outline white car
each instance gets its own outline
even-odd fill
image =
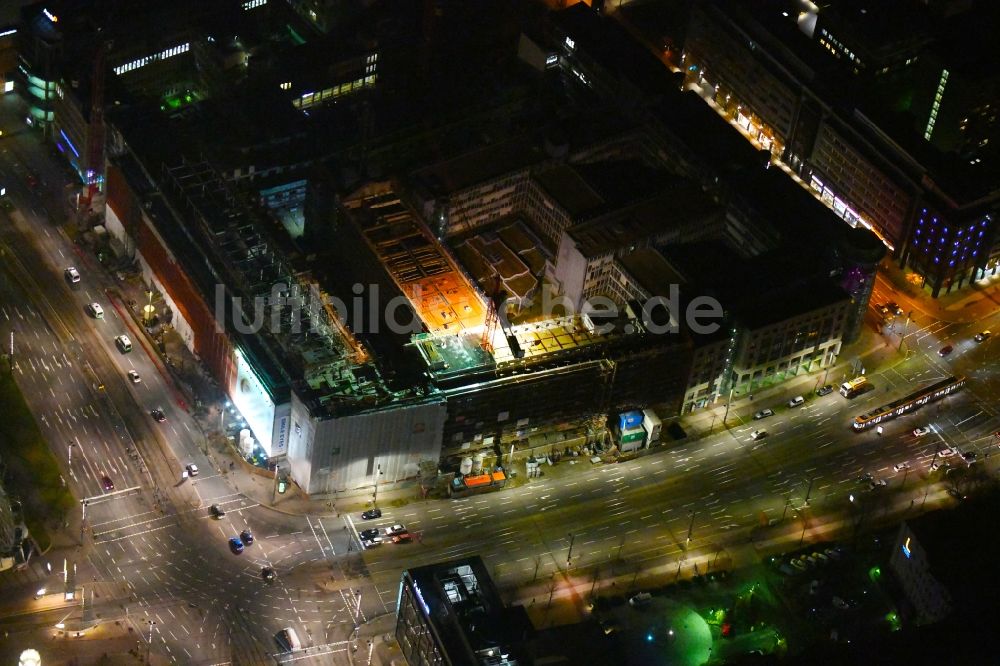
[[[804,397],[800,395],[795,397],[788,402],[788,407],[793,408],[800,406],[804,404]]]
[[[937,457],[944,458],[952,456],[956,454],[956,450],[949,447],[941,448],[937,453]]]
[[[912,433],[915,437],[920,437],[930,433],[932,428],[929,426],[925,426],[923,427],[919,427],[913,430]]]
[[[763,430],[756,430],[751,432],[751,436],[753,441],[759,441],[767,436],[767,431]]]
[[[754,414],[753,419],[756,420],[760,420],[774,415],[773,410],[769,409],[765,409],[759,411]]]
[[[198,468],[196,464],[191,463],[187,465],[185,469],[191,477],[197,476],[199,472]]]
[[[401,524],[395,524],[390,527],[385,529],[385,535],[389,536],[393,536],[399,534],[405,533],[407,530],[405,526]]]
[[[67,267],[64,272],[64,276],[71,284],[75,284],[81,282],[81,275],[75,267]]]
[[[899,472],[903,470],[910,469],[910,463],[905,461],[894,465],[893,469],[895,472]]]
[[[105,314],[101,305],[97,303],[90,303],[87,307],[88,313],[93,317],[97,319],[103,319]]]
[[[134,370],[128,371],[128,376],[130,380],[133,384],[137,384],[142,381],[140,376],[138,372]]]
[[[127,335],[119,335],[114,340],[115,344],[118,349],[122,354],[126,354],[132,352],[132,343]]]

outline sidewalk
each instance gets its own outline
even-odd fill
[[[677,421],[688,434],[686,441],[702,438],[731,426],[749,422],[756,411],[766,408],[778,409],[794,396],[802,395],[808,401],[815,397],[815,390],[825,384],[830,384],[835,387],[850,378],[852,366],[860,361],[868,375],[904,361],[905,357],[887,343],[885,338],[865,326],[858,341],[843,350],[840,355],[841,361],[828,368],[801,375],[771,386],[754,390],[752,396],[734,397],[727,414],[725,402],[681,416]]]
[[[537,629],[583,621],[589,617],[592,598],[604,596],[628,596],[636,592],[671,585],[683,579],[690,579],[724,570],[733,571],[761,564],[771,556],[817,544],[856,538],[859,534],[886,528],[910,516],[946,506],[952,501],[941,483],[927,496],[926,505],[921,506],[922,493],[918,490],[893,495],[884,509],[869,509],[867,514],[839,510],[810,516],[803,532],[802,521],[791,517],[752,536],[752,541],[742,537],[728,541],[713,539],[707,548],[699,546],[679,554],[673,562],[647,567],[626,557],[601,566],[595,582],[593,565],[560,571],[544,579],[503,591],[506,603],[524,605]]]
[[[952,323],[971,323],[996,313],[1000,306],[1000,275],[987,277],[970,285],[966,285],[949,293],[942,292],[937,299],[932,298],[930,288],[925,286],[921,287],[922,280],[913,271],[901,270],[892,260],[886,260],[880,265],[878,273],[898,291],[906,295],[911,301],[914,309],[929,317]]]

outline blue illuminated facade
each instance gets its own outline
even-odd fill
[[[919,208],[906,263],[922,276],[925,284],[929,284],[934,296],[938,296],[942,288],[949,291],[985,275],[988,269],[996,270],[996,264],[990,262],[990,251],[993,240],[993,218],[990,212],[967,216],[961,220],[952,219],[929,207]]]

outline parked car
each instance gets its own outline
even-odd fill
[[[246,529],[241,532],[240,537],[241,541],[246,545],[250,545],[254,543],[254,537],[250,529]]]
[[[186,465],[186,470],[191,477],[197,476],[199,474],[199,470],[196,464],[192,463]]]
[[[404,543],[409,543],[412,539],[410,532],[403,532],[395,534],[391,538],[393,543],[395,544]]]
[[[989,330],[985,330],[979,333],[974,336],[974,340],[977,342],[982,342],[990,338],[992,334]]]
[[[370,540],[375,538],[380,535],[379,531],[376,527],[371,529],[367,529],[359,531],[359,537],[364,540]]]
[[[793,408],[800,406],[804,404],[804,397],[800,395],[793,398],[788,402],[788,407]]]
[[[819,396],[824,396],[832,393],[834,389],[832,385],[828,384],[824,386],[817,389],[816,394]]]
[[[647,592],[641,592],[628,599],[628,604],[634,608],[638,608],[647,605],[652,599],[652,595]]]
[[[213,504],[210,509],[211,515],[216,518],[220,518],[226,515],[224,509],[217,504]]]
[[[751,436],[753,441],[759,441],[767,436],[767,431],[763,430],[753,430]]]
[[[962,453],[962,458],[966,463],[970,465],[974,464],[978,460],[978,456],[977,452],[973,451],[970,451]]]
[[[938,470],[944,467],[947,467],[947,463],[940,461],[934,461],[930,466],[930,471],[933,472]]]
[[[835,561],[839,561],[844,555],[844,550],[842,546],[835,546],[824,549],[824,553],[831,559]]]
[[[97,303],[89,303],[86,308],[88,314],[97,319],[104,319],[104,313],[103,309],[101,305]]]
[[[922,427],[918,427],[913,430],[912,433],[915,437],[920,437],[930,433],[932,428],[929,426],[924,426]]]
[[[382,514],[381,510],[377,508],[373,508],[365,511],[361,514],[362,519],[367,520],[381,518]]]
[[[67,281],[73,284],[78,284],[81,280],[81,275],[75,267],[67,267],[64,271],[64,275]]]
[[[385,530],[385,534],[388,536],[392,536],[404,533],[408,531],[405,526],[401,524],[395,524]]]
[[[758,411],[754,414],[753,419],[756,420],[760,420],[774,415],[773,410],[769,409],[765,409]]]
[[[239,537],[231,537],[228,541],[229,546],[231,551],[235,554],[239,554],[243,552],[244,548],[244,544]]]
[[[899,472],[905,470],[910,469],[910,463],[906,461],[896,464],[893,468],[895,472]]]
[[[263,567],[261,570],[261,576],[265,581],[270,582],[275,579],[275,573],[272,567]]]
[[[128,373],[128,376],[132,384],[137,384],[141,382],[141,378],[138,372],[134,370],[130,370]]]
[[[956,454],[956,450],[949,447],[945,447],[937,451],[937,456],[940,458],[944,458],[952,456]]]
[[[895,315],[903,315],[903,309],[897,303],[890,301],[885,304],[885,308],[890,312]]]
[[[109,492],[114,490],[114,483],[109,477],[105,475],[102,479],[102,486],[104,490]]]
[[[944,357],[952,353],[953,349],[953,345],[947,345],[943,347],[938,351],[939,356]]]
[[[886,480],[882,479],[872,479],[869,483],[868,490],[875,490],[887,486]]]

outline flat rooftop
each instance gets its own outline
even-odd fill
[[[585,352],[630,334],[617,329],[605,331],[598,327],[585,315],[574,315],[515,326],[510,328],[524,355],[516,359],[500,326],[494,334],[492,355],[481,349],[482,330],[466,332],[460,335],[426,334],[415,336],[414,341],[432,377],[437,380],[451,379],[478,372],[488,367],[500,368],[511,363],[554,359],[563,354]],[[634,333],[641,333],[637,322],[633,329]]]
[[[612,220],[599,218],[576,225],[569,230],[570,237],[576,242],[577,248],[585,257],[595,257],[626,247],[637,241],[687,227],[697,227],[724,214],[723,209],[696,183],[673,177],[673,182],[668,181],[669,188],[660,194],[634,206],[623,215]]]
[[[436,239],[430,235],[412,212],[391,189],[385,188],[380,193],[367,192],[345,202],[349,208],[360,209],[366,213],[351,216],[376,256],[406,296],[429,331],[454,333],[483,326],[485,319],[485,307],[475,289],[451,263]]]
[[[534,293],[538,287],[547,262],[552,256],[520,216],[505,220],[473,235],[454,243],[454,253],[483,293],[491,293],[496,286],[496,278],[500,279],[502,288],[512,300],[522,302]]]
[[[546,154],[529,137],[522,137],[505,142],[484,147],[420,170],[414,173],[413,179],[436,197],[445,196],[482,183],[499,176],[537,164],[547,159]]]
[[[487,567],[479,556],[465,558],[408,569],[403,572],[404,581],[409,583],[424,612],[424,620],[434,626],[434,636],[450,664],[489,666],[528,664],[531,660],[524,655],[524,642],[530,638],[533,628],[523,607],[505,605],[489,574]]]
[[[605,202],[598,192],[593,189],[579,173],[576,169],[568,165],[559,165],[552,168],[534,174],[533,178],[542,188],[551,197],[575,219],[602,206]]]

